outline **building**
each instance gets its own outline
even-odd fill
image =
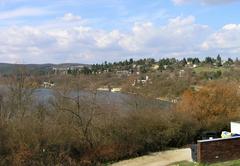
[[[54,74],[59,74],[64,75],[68,74],[68,72],[69,68],[65,68],[61,67],[57,68],[55,67],[51,70],[53,70]]]
[[[197,143],[197,161],[201,163],[208,163],[206,164],[213,163],[226,161],[233,160],[239,160],[240,158],[240,149],[239,151],[240,143],[240,122],[231,122],[230,124],[231,128],[231,132],[223,131],[221,137],[221,138],[210,137],[204,140],[199,140]]]
[[[51,88],[55,87],[55,84],[50,82],[43,82],[42,87],[47,88]]]
[[[124,70],[120,70],[122,71],[118,71],[115,73],[119,76],[130,76],[132,73],[132,71]]]
[[[148,83],[150,80],[149,76],[145,76],[145,78],[143,78],[135,80],[134,81],[132,85],[133,86],[140,85],[138,84],[143,85],[144,85]]]
[[[66,65],[68,66],[60,67],[53,67],[52,69],[55,75],[56,74],[65,75],[69,74],[69,72],[74,71],[81,72],[84,68],[86,66],[82,65]],[[90,68],[89,66],[88,68]]]
[[[152,66],[152,70],[156,71],[157,70],[159,69],[159,65],[156,64]]]

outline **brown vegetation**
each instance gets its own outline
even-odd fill
[[[181,102],[178,103],[177,110],[184,113],[191,115],[194,120],[198,122],[200,129],[207,129],[220,130],[227,127],[226,124],[228,124],[229,120],[233,120],[239,118],[240,104],[240,91],[239,87],[237,83],[221,81],[216,81],[209,83],[201,89],[197,91],[188,90],[183,94]]]
[[[45,104],[36,102],[37,99],[33,97],[33,88],[30,77],[21,71],[18,75],[11,77],[7,91],[2,92],[0,100],[0,165],[101,165],[101,164],[165,149],[172,147],[180,147],[187,144],[192,143],[201,130],[220,130],[226,128],[229,121],[239,118],[240,105],[239,90],[238,84],[234,82],[215,81],[207,84],[198,91],[189,90],[188,86],[181,86],[187,82],[192,77],[180,78],[174,76],[163,82],[159,83],[159,87],[169,87],[166,93],[171,94],[175,87],[182,99],[171,110],[153,109],[135,109],[131,111],[124,111],[111,105],[105,106],[97,102],[97,92],[95,91],[96,85],[92,81],[85,78],[84,83],[77,78],[72,78],[69,82],[69,78],[63,79],[62,87],[55,90],[55,99],[49,104]],[[85,88],[85,84],[92,89],[87,96],[81,95],[81,90]],[[179,82],[173,82],[176,78]]]

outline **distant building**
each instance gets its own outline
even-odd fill
[[[50,82],[43,82],[42,87],[47,88],[51,88],[55,87],[55,84]]]
[[[132,85],[132,86],[136,86],[136,85],[140,84],[144,85],[150,81],[149,76],[145,76],[147,77],[135,80],[134,81]]]
[[[69,68],[62,68],[60,67],[58,68],[55,67],[52,69],[55,75],[56,74],[67,75],[68,73]]]
[[[76,66],[70,66],[69,69],[72,70],[79,70],[79,71],[83,70],[85,66],[83,65],[78,65]]]
[[[111,88],[112,90],[111,86],[107,85],[109,86],[104,86],[97,89],[97,91],[106,91],[111,92]]]
[[[153,65],[152,68],[152,70],[158,70],[159,69],[159,65],[155,64],[157,65]]]
[[[132,71],[124,70],[120,70],[122,71],[118,71],[115,73],[119,76],[130,76],[132,73]]]
[[[71,65],[73,66],[69,65],[71,66],[61,67],[53,67],[52,69],[55,75],[56,74],[65,75],[69,74],[69,72],[74,71],[81,72],[84,68],[86,66],[82,65],[75,65],[77,66]]]
[[[122,89],[120,88],[113,88],[112,87],[111,92],[121,92]]]

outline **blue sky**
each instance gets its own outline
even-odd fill
[[[0,62],[21,63],[63,63],[68,62],[91,63],[100,63],[104,61],[116,61],[131,58],[153,58],[174,57],[178,58],[195,56],[202,58],[206,56],[215,56],[220,53],[224,57],[230,57],[235,58],[239,56],[240,48],[240,14],[239,10],[240,4],[240,0],[129,0],[51,0],[0,0]]]

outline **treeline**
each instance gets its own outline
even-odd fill
[[[199,91],[195,91],[189,88],[181,95],[181,99],[178,103],[167,110],[157,109],[143,109],[139,108],[128,112],[117,108],[113,105],[103,105],[97,102],[97,92],[94,90],[89,90],[89,95],[85,96],[80,94],[81,86],[81,81],[76,78],[73,80],[65,80],[65,89],[54,90],[54,98],[46,103],[40,102],[34,95],[34,90],[31,85],[32,77],[22,72],[14,76],[8,78],[8,88],[1,91],[0,104],[0,165],[90,165],[101,165],[107,163],[141,155],[174,147],[180,147],[192,143],[198,138],[202,131],[211,130],[227,130],[230,120],[238,120],[240,111],[240,97],[238,82],[232,81],[214,81],[203,86]],[[74,90],[76,95],[71,95]],[[145,105],[150,104],[146,102]]]
[[[123,61],[111,63],[106,61],[104,63],[100,64],[93,64],[91,68],[85,68],[82,72],[82,73],[87,74],[93,74],[105,72],[123,71],[124,70],[131,72],[136,71],[136,70],[142,73],[147,73],[145,72],[151,71],[151,67],[154,67],[154,65],[158,65],[158,70],[170,69],[175,70],[173,69],[178,69],[184,67],[188,65],[210,65],[219,67],[224,65],[225,66],[230,66],[234,64],[240,64],[240,63],[237,57],[235,60],[229,58],[226,60],[224,62],[219,54],[216,58],[208,57],[204,58],[206,59],[201,60],[198,58],[184,58],[180,60],[175,58],[165,58],[158,60],[158,61],[152,58],[135,60],[131,59]]]

